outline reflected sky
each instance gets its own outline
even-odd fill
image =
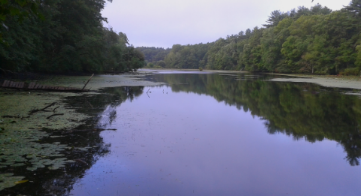
[[[321,142],[310,143],[302,139],[297,141],[287,135],[279,133],[268,134],[265,120],[237,108],[216,100],[211,96],[189,92],[173,92],[170,87],[145,87],[143,94],[116,107],[108,107],[103,114],[98,124],[117,131],[105,131],[101,133],[105,143],[111,143],[110,153],[99,159],[73,187],[72,194],[77,195],[255,195],[329,195],[359,195],[361,188],[358,184],[361,180],[361,167],[352,167],[344,160],[345,152],[336,142],[325,139]]]

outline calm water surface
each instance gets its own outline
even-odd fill
[[[106,144],[110,144],[109,153],[99,159],[73,186],[71,194],[76,195],[255,195],[302,195],[361,195],[361,169],[358,165],[361,152],[361,136],[359,131],[361,119],[361,102],[359,97],[344,94],[349,90],[328,89],[308,84],[277,83],[265,81],[264,76],[252,75],[190,74],[163,74],[149,75],[149,80],[165,82],[169,85],[154,87],[146,87],[136,96],[121,102],[110,104],[101,115],[97,126],[117,131],[105,131],[100,134]],[[133,89],[127,88],[127,94]]]

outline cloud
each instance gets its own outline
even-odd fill
[[[174,44],[190,44],[211,42],[221,37],[237,33],[243,30],[264,24],[271,12],[275,10],[288,11],[302,5],[309,7],[319,2],[321,4],[335,10],[342,8],[342,5],[346,5],[350,2],[347,0],[336,1],[322,0],[311,2],[311,0],[274,0],[272,1],[266,0],[184,0],[180,1],[158,0],[114,0],[113,3],[108,3],[102,13],[107,18],[109,23],[104,26],[109,27],[113,27],[114,30],[126,33],[131,43],[136,46],[149,46],[170,47]]]

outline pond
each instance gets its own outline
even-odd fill
[[[359,164],[361,142],[360,138],[361,102],[359,97],[344,94],[347,90],[328,89],[309,84],[276,83],[265,81],[265,76],[258,75],[212,74],[165,74],[150,75],[149,80],[165,82],[169,85],[154,87],[145,87],[142,94],[133,99],[128,99],[119,105],[109,105],[99,118],[99,127],[118,130],[101,132],[104,142],[110,144],[110,153],[100,159],[85,173],[84,177],[75,183],[71,194],[78,195],[358,195],[361,191],[359,184],[361,180],[361,172]]]
[[[101,94],[67,98],[67,104],[79,107],[79,111],[95,117],[87,122],[87,126],[105,131],[72,136],[76,140],[98,147],[87,155],[89,165],[85,167],[66,167],[61,174],[50,173],[55,176],[38,184],[45,189],[54,186],[54,180],[69,179],[64,183],[56,183],[57,195],[222,195],[360,195],[361,170],[359,163],[361,156],[361,99],[353,90],[327,88],[305,83],[291,83],[269,82],[270,75],[193,72],[160,72],[147,76],[146,80],[167,83],[156,87],[116,87],[103,89]]]

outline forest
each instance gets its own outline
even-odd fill
[[[125,33],[120,32],[118,33],[111,29],[102,26],[108,20],[101,15],[101,11],[107,1],[102,0],[3,0],[0,3],[0,73],[13,72],[59,73],[117,73],[137,70],[138,68],[143,67],[145,62],[143,53],[133,47],[129,42]]]
[[[153,47],[134,47],[130,45],[126,34],[103,26],[108,21],[100,14],[106,3],[111,3],[111,0],[1,0],[0,5],[0,72],[72,73],[117,73],[137,70],[144,66],[151,68],[211,69],[216,70],[241,70],[257,72],[330,74],[353,75],[360,75],[361,67],[361,0],[352,0],[349,5],[340,10],[334,11],[319,4],[310,8],[302,7],[285,12],[277,10],[272,12],[262,28],[256,27],[222,38],[210,43],[203,43],[192,45],[185,45],[175,44],[169,49]]]
[[[310,8],[302,7],[286,12],[282,12],[278,10],[272,12],[262,28],[256,27],[242,31],[237,34],[228,36],[207,44],[183,45],[175,44],[165,58],[156,62],[146,58],[147,61],[151,61],[153,65],[170,68],[195,69],[201,68],[219,70],[243,70],[257,72],[307,73],[322,74],[330,74],[359,75],[361,67],[361,0],[352,0],[349,5],[340,10],[334,11],[328,8],[318,4]]]
[[[147,67],[152,68],[163,68],[166,66],[164,60],[164,58],[168,55],[171,50],[170,48],[165,49],[160,47],[137,47],[136,49],[140,51],[144,54],[144,56],[147,61]]]

